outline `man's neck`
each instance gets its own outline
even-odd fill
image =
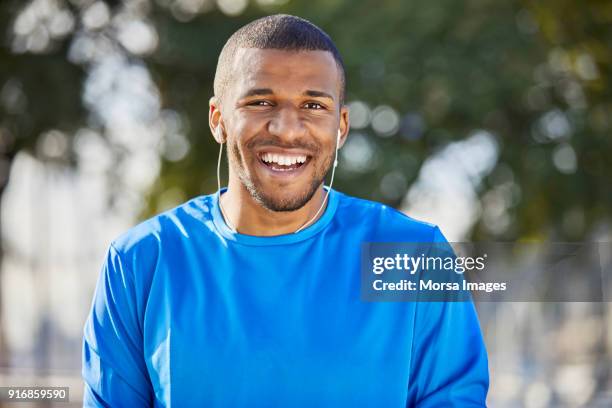
[[[321,206],[325,197],[325,192],[321,184],[311,199],[300,209],[293,211],[271,211],[257,202],[240,182],[234,183],[230,182],[227,190],[220,198],[220,203],[226,223],[232,226],[241,234],[257,236],[273,236],[293,233],[312,219]],[[318,213],[317,220],[324,213],[325,209]],[[315,218],[310,225],[316,222]]]

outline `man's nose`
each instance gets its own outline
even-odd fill
[[[270,121],[268,127],[269,133],[282,139],[289,140],[295,139],[303,136],[306,130],[301,118],[299,108],[289,106],[278,108],[274,116]]]

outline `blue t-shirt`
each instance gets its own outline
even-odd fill
[[[250,236],[232,232],[225,223],[218,206],[219,193],[195,198],[136,226],[112,242],[98,282],[90,314],[85,325],[82,372],[85,382],[84,406],[121,407],[169,406],[182,407],[483,407],[488,387],[487,357],[473,303],[469,302],[364,302],[360,296],[360,251],[362,242],[446,242],[438,227],[413,220],[390,207],[331,191],[326,211],[315,223],[298,233],[269,237]]]

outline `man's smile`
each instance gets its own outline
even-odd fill
[[[257,155],[259,164],[271,175],[283,177],[294,176],[301,174],[311,161],[312,155],[300,150],[275,148],[267,147],[258,152]]]

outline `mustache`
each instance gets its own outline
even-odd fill
[[[319,145],[310,141],[302,139],[297,139],[290,144],[284,143],[278,137],[274,136],[267,136],[250,140],[246,145],[247,149],[252,149],[266,147],[275,147],[285,149],[302,149],[310,152],[314,155],[319,153],[320,149]]]

